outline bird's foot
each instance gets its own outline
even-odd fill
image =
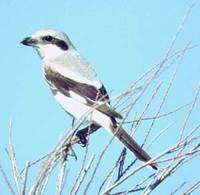
[[[88,142],[87,137],[88,135],[94,132],[98,129],[100,128],[100,126],[95,124],[92,124],[88,126],[78,131],[77,131],[76,135],[79,139],[80,140],[79,143],[82,144],[83,148],[84,147],[86,146]]]
[[[85,147],[87,144],[88,143],[87,138],[88,131],[87,128],[83,128],[85,129],[82,129],[78,131],[77,131],[76,135],[79,139],[79,143],[82,144],[82,147]]]

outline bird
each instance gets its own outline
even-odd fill
[[[140,160],[144,162],[151,160],[151,158],[147,152],[143,150],[141,146],[117,123],[117,120],[122,119],[121,114],[115,111],[110,104],[109,97],[105,87],[98,77],[96,72],[90,64],[77,50],[69,38],[66,33],[52,29],[45,29],[37,31],[30,36],[25,38],[21,42],[23,45],[30,46],[36,49],[37,52],[42,60],[42,69],[44,78],[51,90],[55,99],[67,113],[77,120],[85,116],[85,121],[89,124],[85,130],[91,128],[92,130],[96,130],[102,127],[110,132],[127,148]],[[79,132],[80,139],[84,142],[86,133]],[[151,163],[150,166],[157,171],[158,167],[156,163]]]

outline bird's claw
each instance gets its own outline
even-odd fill
[[[87,138],[87,134],[84,132],[86,131],[80,130],[78,131],[77,131],[76,135],[79,139],[79,143],[82,144],[82,147],[86,147],[86,146],[88,142],[86,136]]]

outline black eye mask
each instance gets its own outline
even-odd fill
[[[68,50],[69,48],[66,42],[62,40],[55,38],[49,35],[42,37],[42,40],[45,41],[46,44],[53,44],[58,46],[59,47],[63,50]]]

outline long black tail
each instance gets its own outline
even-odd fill
[[[122,128],[117,126],[115,119],[110,120],[111,124],[106,128],[111,131],[125,147],[129,149],[138,159],[144,162],[151,160],[151,158],[148,154],[148,153],[144,151],[136,141]],[[96,124],[91,124],[91,125],[85,128],[78,131],[76,135],[78,136],[81,142],[81,143],[85,145],[87,141],[86,138],[88,134],[88,132],[93,132],[102,127]],[[158,164],[154,163],[150,165],[153,169],[158,170],[157,165]]]
[[[122,142],[126,148],[127,148],[132,152],[133,152],[136,157],[140,160],[146,162],[150,160],[151,160],[151,158],[140,146],[124,129],[116,126],[112,128],[112,131],[118,139],[118,140]],[[156,165],[155,163],[150,165],[153,169],[157,170],[157,163]]]

